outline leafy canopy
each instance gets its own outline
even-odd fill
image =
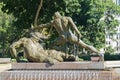
[[[105,40],[105,27],[101,22],[100,24],[100,19],[104,16],[104,12],[107,10],[111,10],[117,13],[119,13],[120,9],[120,7],[116,5],[111,1],[113,0],[43,0],[43,5],[38,18],[38,22],[39,24],[48,22],[53,19],[52,18],[54,12],[58,11],[63,15],[69,16],[73,18],[73,20],[78,27],[83,36],[82,39],[85,43],[92,45],[98,48],[100,48],[104,46]],[[9,14],[13,14],[16,19],[14,23],[14,26],[18,29],[18,33],[22,31],[24,29],[26,29],[30,28],[31,24],[33,24],[36,13],[39,3],[40,0],[5,0],[0,0],[5,4],[4,7],[3,6],[2,11],[7,13]],[[116,25],[110,25],[114,27]],[[22,33],[21,34],[22,36]]]

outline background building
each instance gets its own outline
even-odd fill
[[[118,20],[119,24],[119,26],[116,26],[116,30],[115,28],[116,32],[116,33],[111,35],[111,34],[108,33],[106,29],[106,34],[105,38],[106,44],[105,42],[106,47],[110,47],[109,46],[113,48],[115,51],[114,53],[120,54],[120,15],[116,15],[115,18],[116,19]],[[113,0],[114,3],[118,5],[120,5],[120,0]]]
[[[118,5],[120,5],[120,0],[113,0],[113,2],[114,2]]]
[[[105,45],[106,43],[106,47],[110,46],[116,51],[113,53],[120,53],[120,16],[116,16],[115,19],[117,19],[119,23],[119,27],[118,25],[115,30],[116,30],[116,33],[112,35],[108,33],[107,34],[107,30],[106,30],[106,34],[105,38],[106,42]]]

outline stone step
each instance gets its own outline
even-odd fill
[[[95,69],[93,70],[100,69],[105,69],[104,64],[105,63],[99,62],[59,62],[61,63],[56,63],[53,65],[51,65],[47,63],[12,63],[12,68],[10,69]]]
[[[106,61],[104,62],[106,67],[111,67],[115,68],[120,67],[120,61]]]
[[[0,80],[120,80],[120,76],[118,75],[119,73],[119,69],[106,70],[105,67],[106,69],[105,65],[106,66],[104,62],[93,62],[85,61],[87,62],[83,61],[85,62],[65,62],[57,63],[53,65],[52,65],[45,63],[12,63],[12,68],[11,66],[10,70],[7,70],[0,72]],[[108,62],[107,66],[109,64],[114,65]]]
[[[0,64],[5,63],[10,63],[11,62],[11,58],[0,58]]]

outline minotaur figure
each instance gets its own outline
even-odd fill
[[[51,63],[53,64],[57,62],[61,62],[63,61],[63,57],[67,56],[65,54],[65,53],[59,51],[53,50],[47,50],[43,49],[43,47],[39,42],[40,39],[42,42],[42,39],[47,39],[48,37],[43,35],[38,32],[33,32],[32,31],[31,36],[30,38],[24,38],[26,37],[19,39],[21,40],[19,40],[15,42],[10,46],[10,50],[12,54],[16,59],[18,62],[19,60],[17,56],[17,52],[16,48],[18,48],[23,47],[25,56],[28,60],[30,62],[46,62]]]

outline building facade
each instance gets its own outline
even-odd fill
[[[116,15],[118,16],[114,16],[117,21],[118,19],[119,25],[119,26],[118,26],[115,28],[116,32],[117,33],[113,34],[112,35],[107,32],[107,31],[106,29],[105,39],[105,43],[106,47],[110,47],[109,46],[114,49],[115,52],[114,53],[120,54],[120,20],[120,15]],[[120,5],[120,0],[113,0],[114,3],[118,5]]]
[[[106,47],[110,46],[116,51],[113,53],[118,53],[119,55],[120,52],[120,16],[116,16],[115,19],[117,19],[119,23],[119,27],[118,25],[115,29],[116,31],[116,33],[111,35],[112,34],[107,33],[107,29],[106,31],[106,35],[105,37],[106,43],[105,42],[106,46]]]
[[[120,0],[113,0],[114,3],[118,5],[120,5]]]
[[[113,0],[114,3],[118,5],[120,5],[120,0]]]

